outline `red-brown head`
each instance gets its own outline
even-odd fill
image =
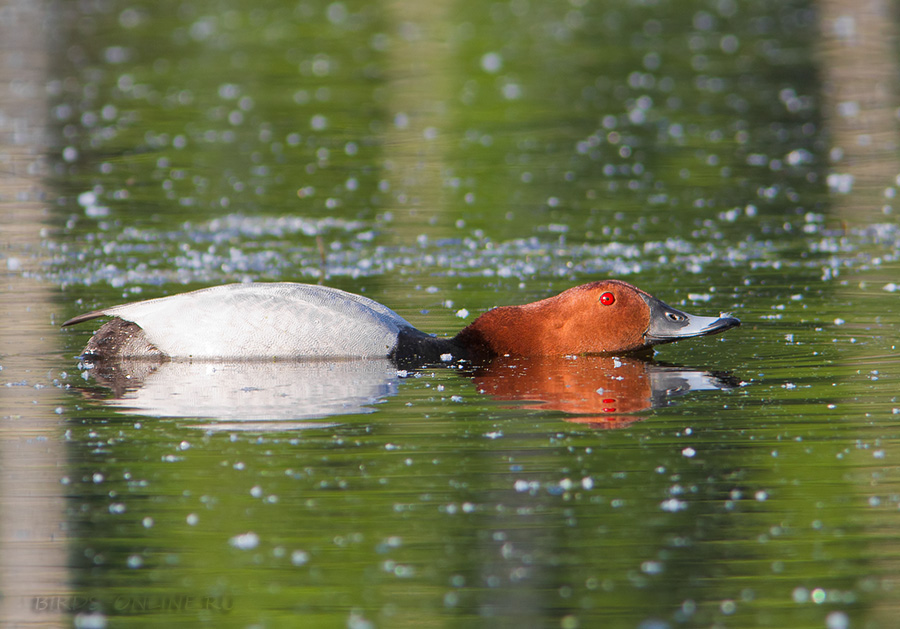
[[[629,352],[685,338],[713,334],[739,325],[739,321],[731,317],[700,317],[677,310],[628,283],[616,280],[604,280],[571,288],[556,296],[526,305],[501,307],[487,312],[458,334],[453,341],[475,354],[524,356],[547,355],[608,354]]]

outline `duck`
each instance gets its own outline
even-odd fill
[[[606,279],[573,287],[554,296],[523,305],[499,306],[483,313],[453,337],[439,337],[421,331],[391,309],[366,297],[327,286],[285,282],[256,282],[229,284],[104,308],[73,317],[62,324],[66,327],[103,317],[112,317],[94,333],[81,354],[82,359],[148,358],[163,360],[257,360],[261,359],[388,358],[397,363],[429,363],[489,359],[499,356],[550,356],[636,353],[661,344],[720,333],[740,325],[739,319],[726,315],[714,317],[687,314],[622,280]]]

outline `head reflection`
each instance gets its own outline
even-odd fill
[[[496,399],[517,402],[524,406],[562,412],[566,421],[581,423],[607,428],[622,427],[645,418],[639,413],[669,404],[672,398],[694,391],[732,389],[740,382],[729,374],[711,372],[679,366],[663,364],[639,357],[582,356],[555,357],[499,359],[474,371],[473,377],[477,390]]]

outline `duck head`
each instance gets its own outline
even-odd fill
[[[553,297],[525,305],[501,307],[487,312],[458,334],[454,341],[482,354],[520,356],[553,355],[605,354],[634,352],[656,345],[693,337],[715,334],[740,325],[739,319],[731,317],[707,317],[688,314],[625,282],[617,280],[603,280],[571,288]]]

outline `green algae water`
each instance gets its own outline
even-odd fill
[[[33,2],[1,1],[0,200],[3,281],[0,345],[0,623],[90,627],[177,626],[440,627],[804,627],[834,629],[896,626],[900,545],[900,425],[898,161],[896,17],[842,2],[613,2],[393,3],[245,0]],[[449,336],[491,307],[533,301],[605,276],[623,279],[690,313],[738,316],[743,325],[722,335],[661,346],[652,358],[580,356],[404,370],[385,361],[248,364],[173,363],[112,372],[86,368],[76,357],[97,325],[60,330],[60,322],[91,309],[229,282],[290,281],[325,284],[377,299],[426,332]]]

